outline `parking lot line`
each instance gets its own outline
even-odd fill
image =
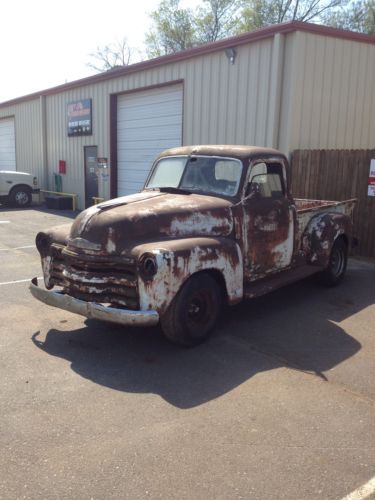
[[[30,283],[32,278],[28,278],[28,279],[17,280],[6,282],[4,282],[0,283],[0,286],[4,285],[8,285],[22,283],[30,281]],[[43,279],[43,277],[39,277],[36,279]]]
[[[375,477],[372,478],[372,479],[360,487],[343,498],[341,499],[344,500],[363,500],[368,498],[374,494],[375,494]]]
[[[34,245],[26,245],[28,246],[23,246],[11,248],[0,248],[0,251],[6,251],[17,250],[31,248],[36,248],[36,246]]]

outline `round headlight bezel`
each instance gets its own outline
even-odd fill
[[[154,254],[150,253],[145,253],[140,257],[139,262],[139,271],[142,277],[146,280],[151,280],[156,275],[158,268],[158,266],[156,258]]]

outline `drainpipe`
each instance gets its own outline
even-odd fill
[[[267,122],[267,146],[279,149],[279,134],[283,81],[284,53],[285,55],[285,35],[278,33],[274,35],[271,61],[270,82],[270,89]]]

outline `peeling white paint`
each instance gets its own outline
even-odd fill
[[[106,247],[108,254],[112,254],[116,252],[116,243],[114,239],[114,232],[113,228],[110,227],[108,230],[108,237]]]
[[[77,237],[69,241],[69,246],[70,246],[90,251],[96,251],[94,252],[100,251],[101,247],[101,245],[100,244],[91,242],[85,239],[80,237]]]
[[[170,234],[177,237],[195,234],[210,235],[218,233],[217,228],[220,228],[219,234],[221,235],[230,233],[233,227],[233,221],[228,218],[222,217],[216,217],[209,213],[201,213],[197,212],[192,214],[188,217],[184,217],[183,219],[176,217],[171,221],[170,228]]]
[[[293,212],[291,208],[289,211],[289,225],[287,239],[273,248],[272,253],[274,256],[274,260],[276,269],[282,269],[288,267],[291,263],[293,255],[294,245],[294,223]]]
[[[183,284],[189,277],[198,272],[206,270],[217,270],[223,275],[227,290],[228,295],[230,302],[237,302],[241,300],[243,296],[243,260],[241,251],[238,245],[235,244],[236,254],[237,259],[228,255],[228,250],[224,248],[205,246],[196,246],[187,254],[182,255],[177,252],[165,251],[157,251],[153,252],[157,260],[158,268],[157,275],[149,282],[145,283],[140,278],[138,287],[140,298],[140,303],[141,309],[154,309],[162,313],[168,306],[180,289]],[[232,264],[232,260],[237,260],[237,264]]]
[[[50,287],[51,283],[51,277],[52,257],[50,256],[46,256],[41,259],[43,273],[44,281],[46,287]]]

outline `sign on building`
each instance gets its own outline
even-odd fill
[[[74,136],[91,135],[92,133],[92,99],[81,99],[81,100],[69,103],[67,106],[68,128],[68,136],[70,137]]]
[[[368,196],[374,196],[375,198],[375,159],[372,159],[370,163],[370,168],[368,184]]]

